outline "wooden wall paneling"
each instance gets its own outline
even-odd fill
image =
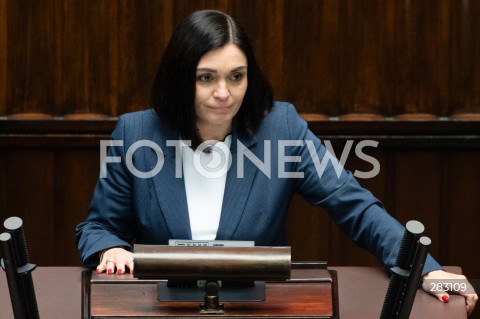
[[[54,155],[52,150],[46,149],[12,149],[6,150],[7,156],[7,184],[8,216],[17,216],[23,219],[24,225],[24,229],[31,262],[44,266],[56,265],[57,262],[54,249],[45,249],[51,247],[62,245],[62,237],[58,237],[55,231],[54,201],[56,200],[53,177],[54,165]]]
[[[104,1],[89,3],[89,28],[88,32],[89,38],[89,75],[88,82],[91,94],[87,109],[88,112],[96,112],[113,116],[117,115],[118,103],[118,94],[119,88],[118,84],[119,74],[118,70],[119,62],[119,50],[121,49],[118,44],[118,2]]]
[[[340,96],[343,92],[339,76],[340,61],[338,56],[339,50],[339,31],[341,23],[338,13],[340,5],[340,1],[311,1],[307,4],[299,5],[298,1],[286,0],[284,6],[284,25],[283,30],[284,34],[283,73],[279,75],[284,79],[284,92],[276,92],[276,97],[294,103],[298,111],[308,113],[322,113],[332,115],[339,115],[339,108]]]
[[[438,253],[435,257],[442,265],[447,265],[446,261],[448,260],[448,252],[444,248],[450,240],[451,231],[455,232],[455,230],[451,229],[451,225],[449,222],[449,212],[448,210],[450,205],[449,203],[450,199],[449,192],[451,180],[450,171],[450,166],[452,162],[451,156],[455,154],[456,151],[445,151],[441,153],[442,157],[441,168],[441,172],[440,172],[442,180],[441,188],[440,193],[441,191],[442,196],[439,201],[439,205],[440,205],[438,213],[439,227],[438,231],[439,233],[439,249]]]
[[[284,68],[284,56],[285,52],[284,43],[284,32],[285,28],[284,11],[284,0],[275,0],[273,1],[236,1],[232,3],[233,7],[232,10],[234,15],[245,29],[250,38],[256,54],[257,61],[272,85],[276,99],[284,99],[284,83],[285,79]]]
[[[234,6],[234,3],[242,1],[243,0],[201,0],[202,4],[201,9],[211,9],[218,10],[231,14]]]
[[[382,107],[384,115],[393,115],[406,112],[406,105],[413,105],[413,97],[411,92],[407,92],[406,88],[410,83],[410,77],[411,68],[408,63],[414,58],[412,52],[408,49],[410,40],[406,32],[409,20],[416,19],[408,13],[405,1],[389,1],[385,3],[385,26],[383,47],[378,49],[385,54],[384,67],[384,76],[381,88],[384,105]]]
[[[406,70],[404,63],[407,59],[409,55],[405,51],[405,38],[402,34],[403,27],[405,23],[406,15],[398,9],[398,1],[385,1],[384,14],[385,19],[384,30],[384,39],[382,51],[384,55],[383,76],[383,80],[381,93],[382,109],[384,115],[389,115],[403,113],[403,109],[405,93],[402,85]]]
[[[478,245],[480,242],[480,206],[478,203],[480,195],[480,154],[476,152],[463,151],[450,154],[449,169],[448,175],[449,181],[447,194],[448,198],[444,223],[446,227],[440,235],[446,239],[442,243],[443,258],[445,264],[457,264],[462,266],[463,272],[471,278],[480,278],[480,256],[478,253]]]
[[[119,105],[117,115],[145,108],[148,104],[152,84],[165,47],[173,31],[173,1],[137,1],[123,0],[119,2],[118,17],[118,46],[119,50],[118,67],[118,87]]]
[[[231,11],[231,6],[232,0],[203,0],[199,1],[181,0],[176,1],[172,1],[173,9],[173,26],[175,27],[188,15],[193,12],[198,10],[211,9],[216,9],[224,11],[228,13]]]
[[[442,193],[444,180],[442,174],[444,157],[442,152],[436,151],[404,151],[395,153],[395,170],[393,178],[390,182],[396,185],[395,197],[392,209],[398,220],[404,225],[410,220],[417,220],[424,224],[425,228],[425,235],[429,237],[432,241],[429,251],[436,258],[440,258],[440,247],[443,243],[441,235],[440,214],[443,211],[441,205],[444,194]]]
[[[117,2],[111,1],[95,1],[91,2],[77,1],[60,1],[58,5],[57,35],[58,41],[59,60],[56,66],[59,73],[57,77],[57,111],[61,114],[90,112],[111,115],[117,113],[118,103],[118,26]]]
[[[53,2],[45,0],[39,1],[8,1],[7,6],[8,33],[7,44],[8,73],[7,92],[7,113],[34,112],[41,112],[54,104],[54,96],[53,83],[55,68],[54,30],[56,17]]]
[[[480,62],[478,57],[480,56],[480,18],[480,3],[477,1],[454,1],[452,7],[450,19],[451,20],[450,27],[451,39],[448,53],[450,57],[449,64],[449,113],[471,113],[480,112],[480,71]]]
[[[383,86],[383,72],[386,64],[384,51],[385,39],[385,2],[377,2],[367,5],[357,1],[342,1],[338,15],[341,22],[339,30],[339,79],[341,86],[340,113],[385,113],[380,104],[381,100],[381,92],[386,90]]]
[[[76,249],[75,229],[77,224],[85,220],[86,215],[98,177],[99,171],[99,149],[64,149],[57,152],[54,171],[55,205],[55,233],[58,238],[62,238],[61,244],[56,243],[48,249],[55,251],[56,260],[54,264],[65,266],[80,266],[81,262]]]
[[[56,97],[55,110],[58,115],[86,111],[88,105],[90,93],[88,80],[89,76],[88,69],[89,60],[88,49],[88,27],[90,22],[87,8],[95,4],[82,1],[59,1],[57,8],[57,24],[56,28],[57,36],[57,49],[59,57],[56,66],[57,71],[56,86]],[[95,111],[100,114],[100,109]]]
[[[431,113],[444,116],[448,107],[448,70],[449,22],[448,15],[450,8],[449,1],[428,1],[412,5],[408,2],[397,1],[389,4],[395,6],[392,14],[393,32],[390,42],[393,45],[387,45],[389,61],[389,73],[386,79],[388,81],[394,79],[390,92],[395,98],[389,115],[405,113]]]
[[[405,79],[405,93],[408,98],[405,102],[405,113],[432,113],[444,116],[447,107],[448,95],[448,67],[448,22],[449,1],[426,1],[413,6],[404,1],[406,17],[404,34],[407,39],[404,51],[408,51],[408,61],[404,61],[409,73]]]
[[[3,233],[4,229],[3,224],[5,219],[9,217],[8,212],[8,205],[7,182],[7,173],[8,169],[7,160],[7,155],[3,148],[0,152],[0,233]],[[0,258],[2,258],[2,250],[0,250]]]
[[[388,93],[391,94],[389,111],[387,115],[392,115],[412,112],[416,111],[418,88],[416,83],[418,75],[412,73],[417,71],[412,64],[417,64],[416,45],[417,34],[418,32],[416,25],[418,18],[415,12],[416,6],[411,6],[408,2],[402,1],[392,1],[387,4],[389,14],[388,17],[388,38],[385,49],[389,61],[386,66],[388,74],[387,75],[388,80],[387,84],[389,89]]]
[[[146,103],[154,74],[164,47],[175,25],[188,14],[197,9],[218,9],[231,13],[239,19],[252,37],[260,63],[273,84],[277,99],[291,101],[303,112],[315,112],[333,115],[356,112],[372,112],[388,115],[410,112],[424,112],[446,115],[457,112],[478,112],[480,108],[480,68],[477,57],[480,53],[479,30],[480,4],[474,1],[429,0],[415,3],[403,1],[376,2],[367,6],[355,1],[305,1],[298,3],[292,0],[257,1],[219,0],[189,1],[155,1],[141,2],[129,0],[82,2],[70,0],[11,1],[0,0],[0,42],[3,48],[0,56],[0,95],[0,114],[24,112],[42,112],[57,115],[80,112],[102,113],[113,116],[142,108]]]
[[[7,27],[8,23],[7,8],[7,0],[0,0],[0,116],[6,115],[7,93],[7,71],[8,67],[7,50]]]

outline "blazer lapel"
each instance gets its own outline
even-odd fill
[[[159,145],[164,153],[164,164],[160,172],[152,178],[153,183],[157,199],[166,223],[172,237],[176,239],[192,239],[191,232],[186,195],[183,177],[183,172],[181,178],[176,178],[176,148],[164,145],[166,140],[178,140],[178,136],[173,131],[165,130],[160,131],[160,124],[153,131],[152,141]],[[216,238],[228,240],[232,237],[236,230],[245,208],[255,176],[258,170],[254,164],[248,159],[244,159],[244,178],[237,178],[237,141],[240,140],[248,149],[252,149],[255,145],[257,141],[255,137],[247,139],[236,133],[234,127],[232,138],[231,150],[232,154],[232,164],[227,174],[226,184],[222,207],[222,211]],[[146,163],[146,167],[153,168],[157,162],[157,156],[153,149],[146,147],[145,159]],[[179,164],[181,169],[181,161]]]
[[[226,184],[225,189],[219,226],[217,233],[216,239],[223,240],[227,240],[231,239],[237,228],[244,211],[257,170],[255,165],[250,160],[246,159],[243,161],[244,165],[244,178],[237,178],[237,141],[239,140],[250,150],[256,143],[256,138],[243,139],[238,135],[234,133],[232,137],[231,151],[232,153],[232,164],[227,174]]]
[[[186,195],[183,177],[176,177],[176,158],[175,154],[176,148],[172,146],[165,146],[165,140],[178,140],[178,137],[171,133],[161,136],[158,129],[156,129],[152,138],[154,142],[160,145],[164,154],[164,164],[160,172],[152,178],[157,199],[172,239],[191,239],[191,233]],[[145,158],[147,167],[154,167],[158,158],[152,149],[147,148],[150,153]],[[180,171],[181,169],[181,161],[180,163]]]

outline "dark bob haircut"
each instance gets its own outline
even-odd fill
[[[209,51],[220,48],[229,43],[237,45],[247,57],[247,74],[248,86],[241,107],[234,119],[234,126],[236,131],[248,138],[252,136],[262,120],[272,108],[273,100],[271,87],[257,63],[248,37],[239,24],[231,17],[223,12],[211,10],[195,11],[184,19],[174,32],[166,48],[155,78],[151,94],[151,105],[165,125],[179,132],[181,138],[192,141],[192,147],[195,148],[202,142],[196,126],[195,99],[196,68],[201,57]]]

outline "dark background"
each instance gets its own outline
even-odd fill
[[[380,175],[360,182],[382,200],[388,211],[403,223],[411,219],[419,220],[426,225],[426,233],[432,240],[431,253],[444,265],[459,265],[470,278],[480,278],[478,246],[480,235],[480,168],[480,1],[434,0],[412,1],[405,0],[373,1],[347,0],[204,1],[66,0],[0,0],[0,219],[15,215],[24,219],[31,260],[41,266],[60,265],[81,265],[75,248],[74,226],[84,219],[99,171],[99,139],[107,139],[119,114],[146,108],[152,80],[164,48],[176,24],[193,10],[207,8],[221,9],[235,16],[250,34],[259,60],[274,87],[276,100],[291,101],[308,121],[312,131],[334,143],[338,156],[347,140],[375,139],[380,146],[364,150],[381,163]],[[379,265],[375,258],[351,243],[322,211],[295,197],[292,202],[287,228],[295,260],[327,260],[330,265]],[[347,162],[347,169],[368,171],[371,167],[351,153]]]

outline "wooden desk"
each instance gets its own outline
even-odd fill
[[[194,317],[205,318],[299,318],[338,319],[338,300],[336,272],[330,271],[319,265],[308,265],[302,264],[301,268],[292,266],[290,279],[286,282],[267,282],[265,286],[266,299],[262,301],[241,302],[221,301],[224,305],[224,315],[211,315],[199,314],[199,305],[203,300],[203,292],[200,288],[202,298],[194,302],[157,302],[157,290],[158,280],[139,280],[130,275],[113,275],[92,273],[88,271],[84,273],[85,294],[84,303],[86,305],[84,318],[103,318],[110,316],[117,318],[138,318],[143,317],[156,318],[160,317],[181,318],[190,318]],[[116,298],[109,298],[114,292]],[[220,289],[220,299],[222,299],[222,289]]]
[[[374,319],[379,317],[389,279],[383,269],[366,267],[330,267],[338,273],[339,307],[341,319]],[[77,267],[40,267],[33,272],[33,276],[39,309],[41,318],[60,318],[64,319],[81,318],[81,275],[83,268]],[[465,310],[464,297],[452,295],[448,304],[443,304],[419,289],[412,311],[411,319],[435,318],[462,319],[467,319]],[[5,275],[0,273],[0,318],[13,318]],[[461,269],[457,267],[446,267],[449,271],[461,273]],[[110,297],[115,299],[115,290]]]

